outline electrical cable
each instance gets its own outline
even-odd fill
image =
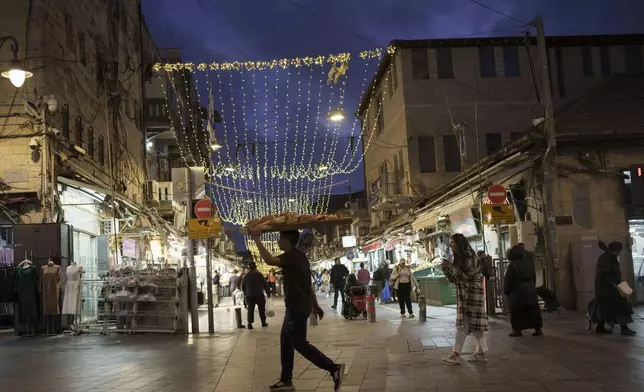
[[[519,23],[523,25],[527,25],[528,23],[518,19],[508,14],[498,10],[492,7],[480,2],[476,0],[468,0],[468,1],[486,9],[499,15]]]
[[[292,0],[282,0],[303,12],[308,14],[329,24],[331,24],[340,29],[352,35],[357,38],[366,42],[377,47],[381,45],[379,45],[373,41],[345,27],[337,23],[331,21],[319,15],[313,11],[300,4],[299,4]]]

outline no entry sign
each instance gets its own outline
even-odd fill
[[[201,219],[210,218],[214,216],[215,212],[215,206],[209,199],[203,199],[194,204],[194,212],[196,217]]]
[[[505,203],[507,198],[507,194],[506,190],[502,185],[494,184],[488,190],[487,195],[490,203],[495,204],[501,204]]]

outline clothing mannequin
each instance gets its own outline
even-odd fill
[[[66,278],[65,291],[63,303],[63,314],[67,314],[76,315],[81,313],[81,298],[80,291],[81,293],[83,271],[82,267],[78,266],[76,262],[72,262],[71,266],[68,266],[65,272]]]

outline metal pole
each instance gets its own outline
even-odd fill
[[[188,247],[187,252],[189,261],[189,265],[190,309],[191,317],[192,333],[199,333],[198,299],[196,276],[196,267],[194,255],[194,241],[190,240],[187,241]],[[191,167],[186,169],[187,174],[186,178],[188,194],[187,205],[187,214],[189,218],[193,218],[193,192],[192,171]]]
[[[542,164],[543,170],[543,181],[542,190],[545,201],[544,206],[544,225],[546,242],[546,277],[551,289],[556,292],[556,279],[555,272],[559,267],[559,258],[554,209],[553,200],[553,191],[556,179],[556,164],[555,160],[556,144],[555,121],[550,84],[550,76],[546,42],[544,34],[543,21],[542,17],[538,16],[533,23],[537,31],[537,44],[541,64],[542,98],[545,115],[545,123],[548,140],[548,145],[544,155]]]
[[[499,281],[502,283],[505,272],[504,257],[503,250],[503,246],[501,232],[501,228],[500,224],[496,224],[495,226],[497,234],[498,259]],[[500,300],[502,311],[505,312],[507,308],[506,303],[506,297],[501,290],[500,295]],[[497,306],[494,303],[493,306]]]
[[[208,308],[208,329],[210,334],[214,334],[214,310],[213,308],[215,299],[213,295],[212,268],[211,257],[212,239],[209,238],[207,241],[206,252],[206,269],[207,295],[208,299],[207,304]]]

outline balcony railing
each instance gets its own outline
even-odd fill
[[[381,175],[381,176],[371,183],[370,196],[370,204],[372,208],[383,205],[393,207],[397,206],[401,204],[406,204],[408,199],[410,200],[409,193],[409,188],[407,178],[407,173],[403,172],[397,173],[394,172]]]

